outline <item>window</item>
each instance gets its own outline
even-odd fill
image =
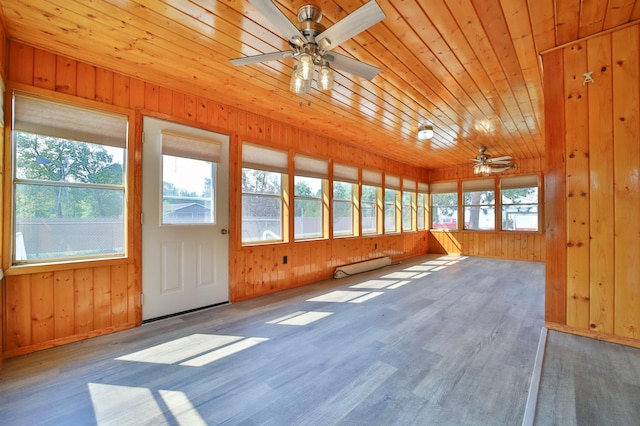
[[[438,182],[430,185],[431,193],[431,229],[448,229],[453,230],[458,229],[457,221],[458,213],[458,197],[457,182]]]
[[[416,194],[415,190],[416,186],[416,182],[408,179],[403,179],[402,206],[402,231],[411,231],[415,230],[414,219],[416,216]]]
[[[385,205],[384,215],[384,229],[385,233],[389,233],[400,232],[400,225],[399,214],[401,210],[400,199],[400,178],[395,176],[386,175],[385,178],[384,207]]]
[[[21,94],[14,94],[14,101],[12,143],[15,164],[13,176],[13,203],[12,222],[14,239],[12,249],[13,263],[30,263],[125,256],[126,214],[126,165],[128,122],[127,116],[74,106]]]
[[[288,185],[287,169],[288,165],[288,156],[287,152],[246,143],[243,143],[242,150],[243,165],[242,174],[242,244],[251,244],[287,241],[288,220],[285,220],[285,211],[283,207],[285,204]]]
[[[294,159],[295,165],[294,192],[294,238],[298,240],[318,238],[324,238],[327,234],[327,223],[325,219],[328,215],[325,200],[328,193],[328,162],[326,161],[300,155],[296,155]]]
[[[501,178],[500,182],[502,209],[502,230],[515,231],[538,231],[539,227],[538,209],[539,211],[538,180],[538,175],[527,175],[525,176],[513,176]]]
[[[334,237],[341,237],[358,235],[358,221],[359,215],[356,207],[358,204],[358,168],[350,166],[334,163],[333,168],[333,233]]]
[[[163,131],[162,136],[162,168],[163,184],[162,195],[163,203],[161,224],[165,225],[186,224],[215,224],[215,187],[216,163],[220,161],[221,143],[211,140],[203,140]]]
[[[418,183],[417,206],[417,229],[422,230],[426,229],[426,219],[428,216],[428,207],[427,203],[428,197],[428,184],[420,182]]]
[[[462,186],[463,190],[464,208],[464,216],[465,220],[464,229],[475,230],[495,230],[495,180],[490,178],[466,181],[463,181]]]
[[[379,234],[381,231],[381,222],[380,205],[379,201],[381,198],[382,173],[370,170],[362,170],[362,186],[361,207],[362,229],[363,235],[368,234]]]

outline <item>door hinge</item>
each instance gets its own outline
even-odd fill
[[[142,132],[142,143],[144,144],[146,141],[146,136],[145,132]]]
[[[144,213],[141,213],[140,218],[140,223],[141,225],[144,224]]]
[[[140,297],[141,303],[142,306],[144,303],[144,294],[141,294],[141,299]]]

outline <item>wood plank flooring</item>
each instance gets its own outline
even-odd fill
[[[0,377],[0,424],[16,425],[63,424],[126,424],[324,425],[521,425],[544,312],[544,263],[429,255],[378,270],[339,280],[329,280],[285,292],[150,323],[133,329],[5,361]]]
[[[596,340],[555,331],[549,331],[539,391],[534,425],[591,425],[624,426],[640,424],[640,349]]]

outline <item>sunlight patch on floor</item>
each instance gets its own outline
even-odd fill
[[[348,303],[362,303],[369,300],[384,294],[384,292],[371,292],[367,294],[360,297],[359,298],[348,301]]]
[[[117,358],[115,360],[146,362],[162,364],[175,364],[187,359],[242,339],[244,338],[240,336],[233,336],[202,334],[192,334],[192,335],[180,338]]]
[[[399,271],[388,274],[381,277],[381,278],[386,279],[406,279],[411,278],[415,276],[417,272],[408,271],[404,270],[406,271]]]
[[[369,293],[365,291],[333,291],[320,296],[315,297],[307,300],[307,301],[320,302],[333,302],[342,303],[347,302],[365,295]]]
[[[126,425],[145,424],[166,424],[167,422],[160,406],[154,397],[150,389],[145,388],[93,383],[88,383],[89,391],[94,409],[97,425],[118,424]]]
[[[396,283],[398,281],[381,280],[373,279],[354,285],[350,286],[350,288],[373,288],[375,289],[386,288]]]
[[[163,403],[168,409],[173,419],[167,418],[167,413],[163,413],[163,409],[151,390],[147,388],[95,383],[87,383],[98,426],[103,425],[174,424],[199,426],[207,424],[195,408],[185,393],[180,391],[161,390],[157,391]]]
[[[202,418],[185,393],[180,391],[159,390],[159,393],[162,399],[179,425],[200,426],[206,426],[207,424],[203,418]]]
[[[266,322],[268,324],[291,325],[302,326],[307,325],[314,322],[333,314],[332,312],[309,311],[300,311]]]
[[[201,367],[226,357],[242,351],[270,339],[264,338],[251,337],[240,341],[205,354],[190,360],[180,363],[181,366]]]
[[[136,352],[116,358],[116,360],[164,364],[177,364],[185,366],[202,366],[236,353],[269,339],[265,338],[218,335],[200,334],[194,334],[167,342]]]
[[[391,289],[395,289],[403,286],[411,282],[412,281],[406,280],[405,281],[401,281],[387,288]]]

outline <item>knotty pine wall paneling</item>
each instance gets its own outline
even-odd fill
[[[430,253],[459,254],[467,256],[474,256],[498,258],[514,260],[545,261],[545,236],[543,223],[540,222],[540,232],[484,231],[458,230],[434,230],[429,232],[428,239],[428,248]],[[429,172],[429,182],[473,179],[479,177],[473,173],[471,165],[437,170]],[[538,174],[543,170],[544,158],[535,159],[515,159],[517,169],[503,175],[532,174]],[[539,193],[540,204],[539,211],[542,212],[544,207],[544,185],[542,181]],[[458,209],[462,211],[462,204]]]
[[[237,301],[298,286],[331,277],[336,266],[388,255],[397,260],[426,253],[428,245],[427,231],[368,237],[332,239],[295,243],[292,238],[287,243],[242,247],[241,242],[241,190],[241,145],[243,141],[273,146],[289,151],[290,155],[301,153],[357,166],[374,168],[419,181],[426,181],[426,171],[375,155],[343,142],[308,133],[285,123],[227,106],[194,94],[177,92],[118,72],[99,68],[16,42],[9,42],[8,79],[14,87],[48,96],[60,96],[79,102],[99,102],[105,105],[135,111],[134,128],[141,129],[143,114],[230,134],[230,221],[229,226],[230,300]],[[141,134],[138,130],[129,142],[133,173],[131,184],[133,209],[129,221],[132,257],[126,261],[61,267],[11,268],[6,281],[4,355],[14,356],[139,325],[141,321],[141,228],[137,220],[141,211],[141,158]],[[9,248],[10,238],[3,232],[3,249]],[[8,267],[10,262],[5,254],[3,264]],[[282,264],[284,255],[288,258],[287,265]]]
[[[545,75],[547,185],[547,264],[546,321],[549,327],[578,334],[640,347],[640,215],[640,185],[638,177],[640,165],[640,30],[637,24],[581,41],[543,55]],[[585,72],[592,72],[593,83],[584,83]]]
[[[6,89],[7,73],[5,66],[7,62],[7,42],[5,28],[2,20],[0,22],[0,79],[2,87]],[[5,299],[4,297],[5,281],[3,277],[0,281],[0,371],[3,367],[4,353],[4,303]],[[4,128],[0,125],[0,164],[4,164],[5,133]],[[0,168],[0,201],[4,199],[4,187],[1,183],[4,179],[3,172],[3,167]],[[7,115],[8,111],[7,105],[5,99],[4,106],[4,116],[0,117],[7,123],[9,119]],[[2,227],[4,212],[0,208],[0,235],[3,235]],[[0,259],[2,259],[2,244],[0,244]],[[0,96],[5,95],[0,92]]]

